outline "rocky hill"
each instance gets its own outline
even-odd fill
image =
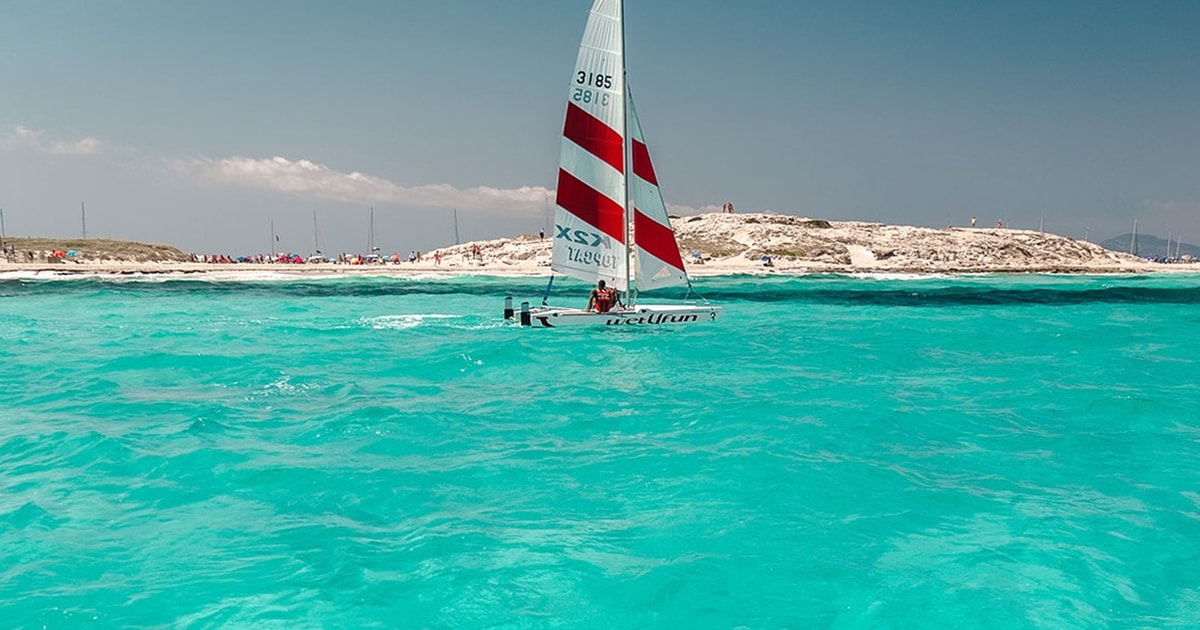
[[[1111,251],[1096,244],[1030,230],[979,228],[928,228],[874,223],[829,221],[774,214],[717,214],[672,218],[681,251],[690,268],[715,272],[735,272],[762,268],[769,259],[772,269],[796,271],[970,272],[1098,272],[1131,271],[1145,263],[1128,254]],[[549,264],[552,240],[526,234],[514,238],[466,244],[439,250],[447,261],[467,259],[473,247],[478,247],[482,260],[500,265]]]

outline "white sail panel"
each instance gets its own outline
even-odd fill
[[[620,290],[626,290],[628,255],[625,240],[626,223],[624,174],[626,158],[622,129],[624,115],[621,4],[618,0],[595,0],[583,36],[569,88],[556,196],[555,229],[552,267],[556,272],[590,282],[602,279]]]
[[[636,247],[636,283],[639,291],[671,286],[686,284],[688,279],[652,163],[631,93],[628,98],[630,134],[632,142],[632,159],[631,198],[634,210],[634,240]]]
[[[582,38],[575,68],[569,83],[569,101],[579,106],[609,127],[619,132],[622,128],[623,106],[623,53],[622,3],[617,0],[595,0]]]

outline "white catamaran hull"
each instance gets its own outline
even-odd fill
[[[614,326],[618,327],[672,325],[714,321],[718,318],[721,308],[712,306],[672,305],[638,305],[629,309],[617,309],[604,313],[575,309],[549,307],[530,309],[530,325],[537,327],[599,326]]]

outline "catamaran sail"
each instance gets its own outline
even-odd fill
[[[709,305],[636,305],[636,292],[689,283],[625,78],[623,0],[594,0],[571,78],[560,152],[551,268],[554,272],[592,283],[602,281],[626,294],[626,307],[600,313],[573,308],[524,309],[523,321],[536,320],[545,326],[686,323],[716,319],[720,309]],[[630,249],[636,245],[636,264],[630,267]],[[506,307],[506,316],[512,316],[512,307]]]
[[[556,272],[592,283],[601,280],[623,291],[628,288],[628,261],[625,231],[625,142],[621,132],[625,124],[625,102],[622,77],[624,50],[621,28],[621,3],[617,0],[597,0],[588,19],[572,76],[558,167],[558,187],[554,217],[556,232],[551,267]]]
[[[633,169],[632,186],[632,198],[634,214],[634,239],[637,254],[636,287],[640,291],[689,283],[688,279],[651,160],[640,122],[630,94],[628,101]]]

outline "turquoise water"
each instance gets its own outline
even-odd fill
[[[1200,603],[1200,275],[1147,277],[769,278],[700,279],[700,291],[726,308],[721,322],[674,330],[536,330],[503,326],[498,314],[505,293],[535,298],[542,288],[538,279],[349,279],[225,282],[195,280],[2,280],[0,288],[0,627],[443,627],[1059,628],[1196,627]]]

